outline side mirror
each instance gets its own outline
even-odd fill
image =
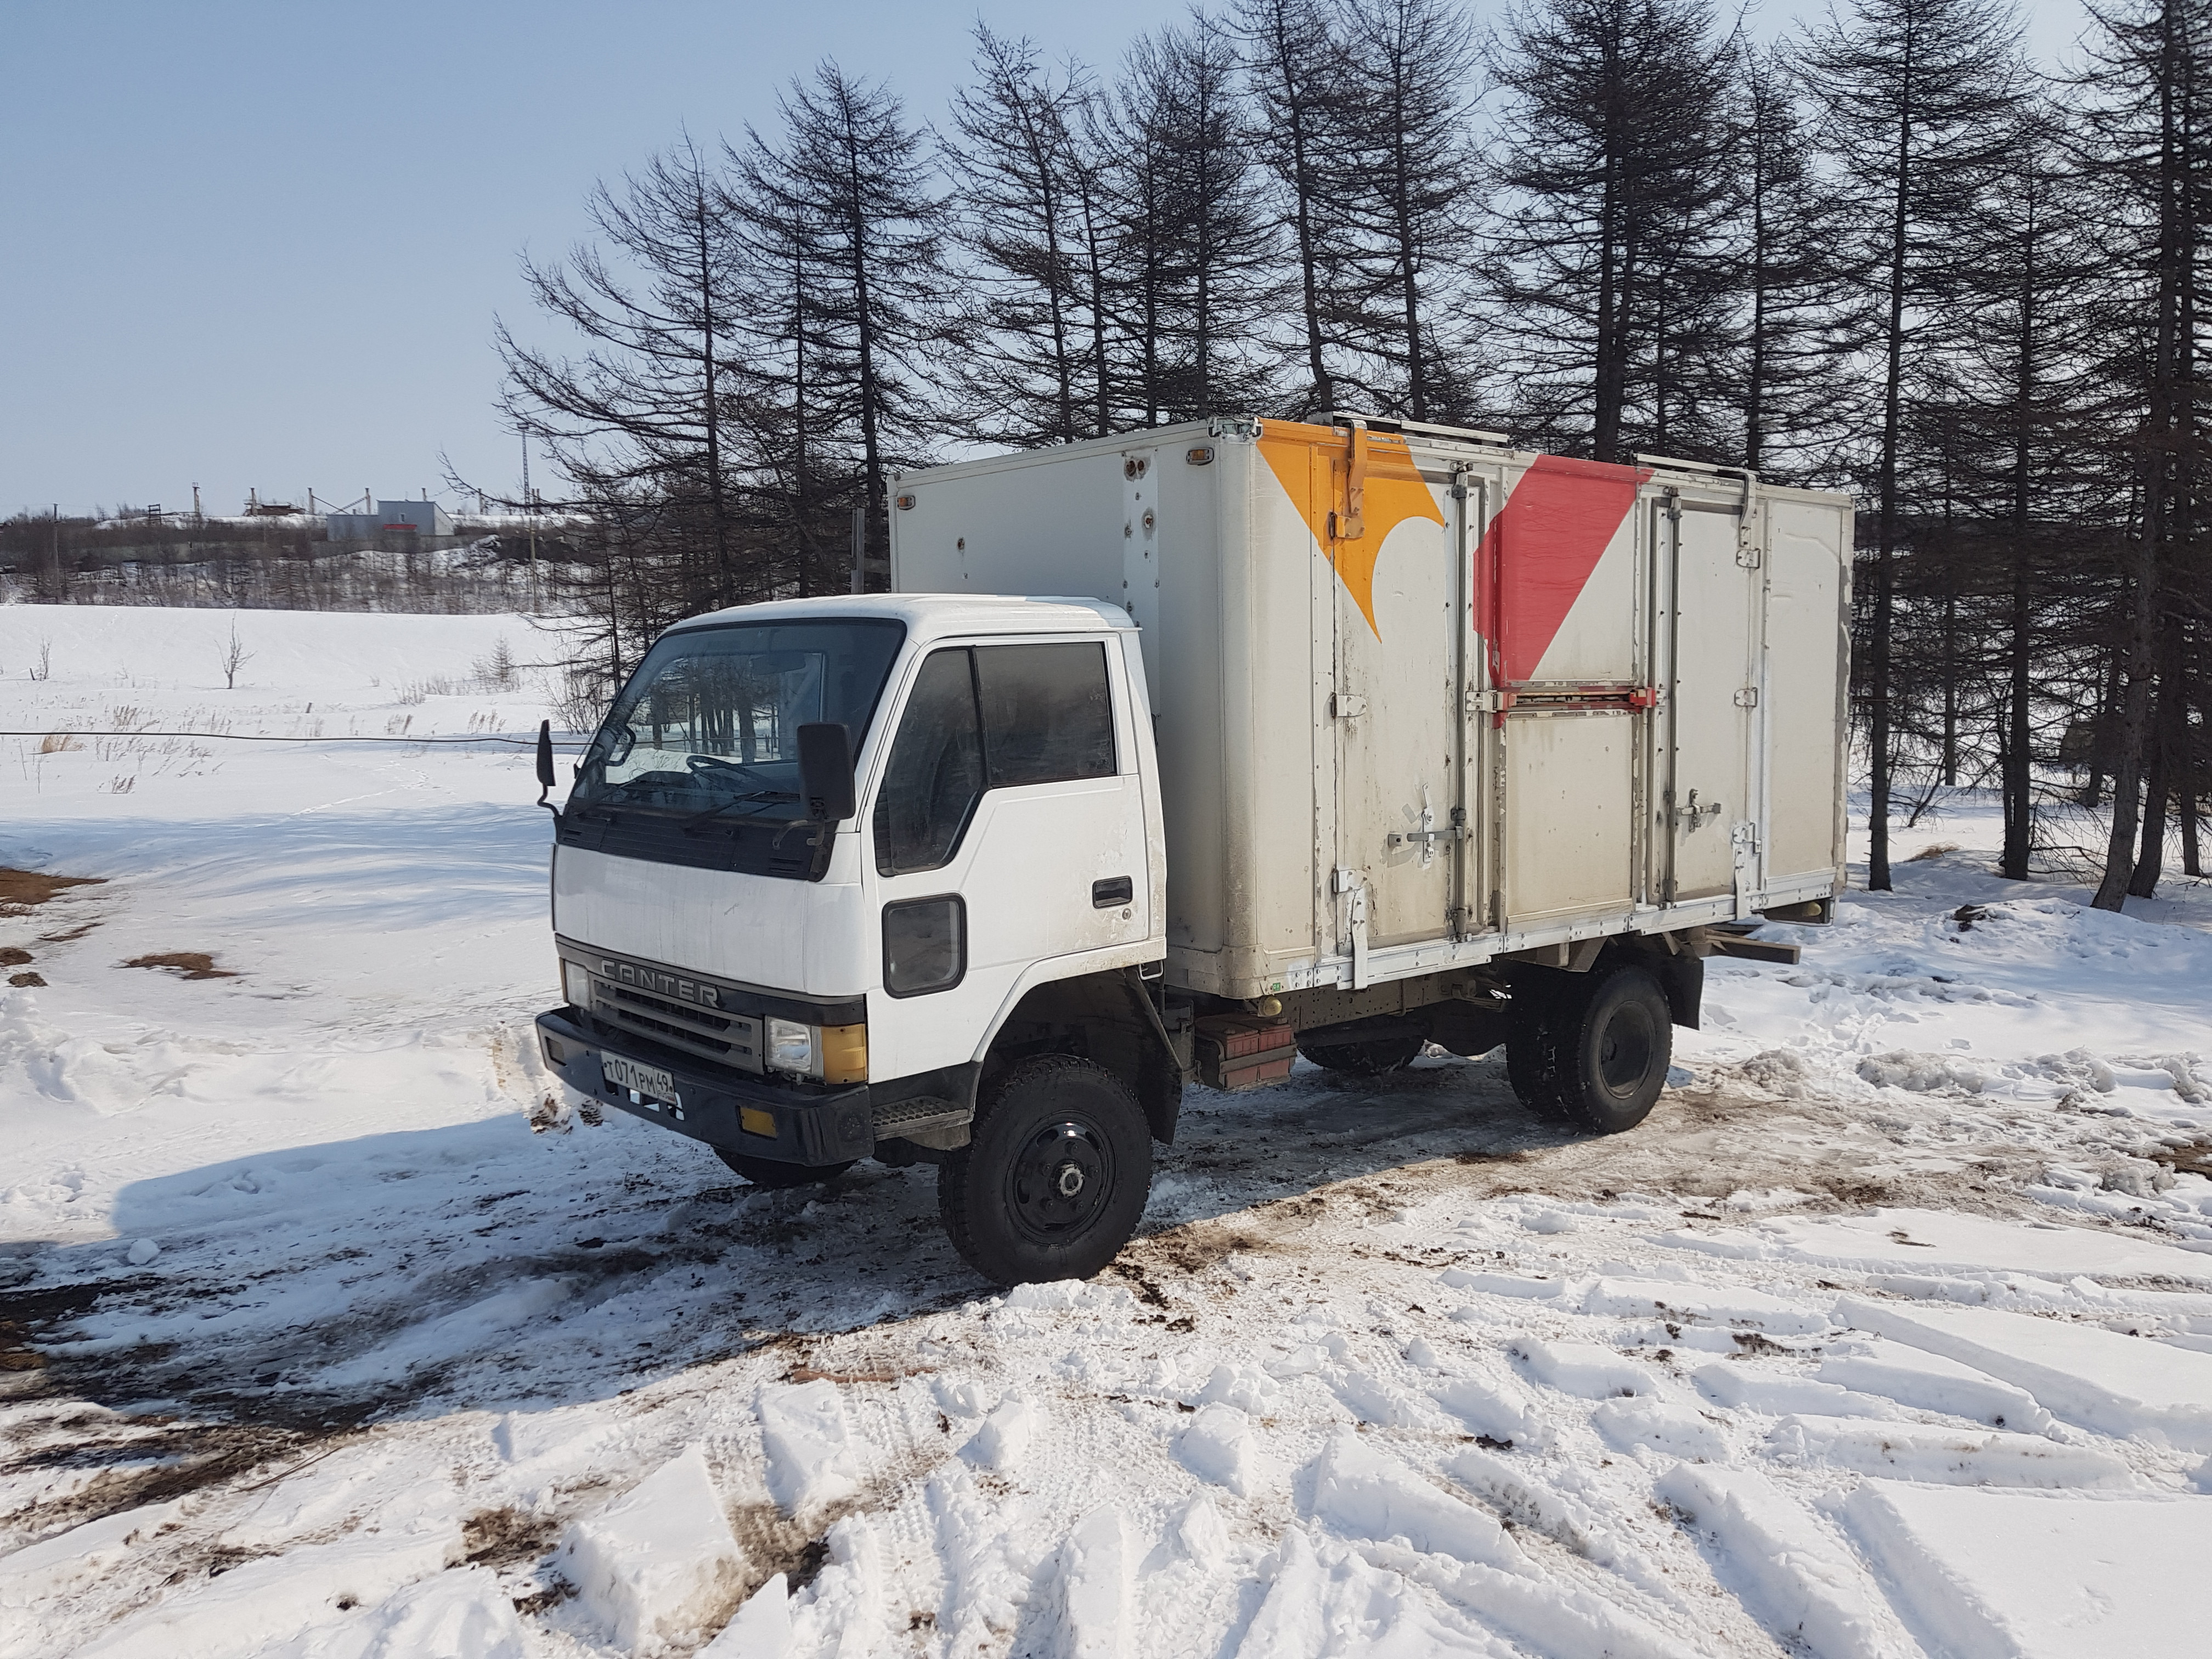
[[[797,727],[800,788],[808,819],[830,825],[856,816],[854,764],[849,732],[842,722],[809,722]]]
[[[541,792],[538,805],[550,805],[546,798],[556,781],[555,762],[549,720],[542,720],[536,747],[536,776],[541,786]]]

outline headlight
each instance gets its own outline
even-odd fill
[[[564,960],[562,964],[562,981],[564,996],[568,1004],[588,1012],[592,1006],[591,976],[587,969],[582,963]]]
[[[767,1069],[805,1076],[819,1075],[817,1028],[805,1024],[770,1017],[764,1024],[764,1062]]]
[[[867,1029],[865,1024],[820,1027],[771,1017],[764,1021],[763,1044],[766,1070],[814,1079],[834,1084],[866,1082],[868,1073]]]

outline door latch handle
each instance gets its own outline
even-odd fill
[[[1407,845],[1420,848],[1424,866],[1431,860],[1436,842],[1452,842],[1468,839],[1471,836],[1464,807],[1455,806],[1451,809],[1449,827],[1440,829],[1434,827],[1433,812],[1425,803],[1422,816],[1423,828],[1418,830],[1389,833],[1386,844],[1391,847]]]
[[[1675,810],[1674,815],[1678,823],[1689,830],[1695,830],[1702,819],[1708,817],[1717,817],[1723,810],[1723,804],[1717,801],[1699,805],[1698,792],[1694,787],[1689,791],[1684,805]]]
[[[1455,842],[1467,839],[1472,832],[1464,824],[1455,824],[1447,828],[1402,832],[1391,832],[1386,839],[1389,846],[1411,845]]]
[[[1131,904],[1133,897],[1133,884],[1131,877],[1122,876],[1095,881],[1091,885],[1091,901],[1095,908],[1109,908]]]

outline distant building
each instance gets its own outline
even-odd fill
[[[410,533],[422,536],[450,537],[456,533],[452,519],[437,502],[427,501],[378,501],[375,514],[331,514],[326,517],[326,533],[330,540],[370,540],[386,533]]]

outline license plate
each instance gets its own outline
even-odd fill
[[[604,1080],[610,1087],[645,1096],[680,1108],[682,1103],[671,1073],[665,1069],[642,1065],[619,1056],[602,1054],[601,1063]]]

